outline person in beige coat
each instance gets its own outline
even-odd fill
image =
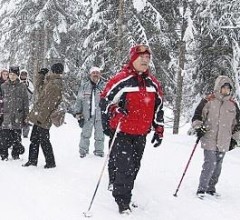
[[[202,200],[206,195],[217,196],[221,196],[216,191],[216,185],[220,176],[224,157],[226,152],[228,152],[232,146],[236,144],[240,139],[240,113],[237,102],[232,99],[232,93],[233,83],[229,77],[221,75],[216,79],[215,83],[214,92],[201,100],[195,111],[192,121],[192,127],[196,130],[198,138],[200,138],[201,146],[204,150],[204,161],[197,192],[197,196]]]
[[[63,87],[62,80],[62,76],[64,69],[62,63],[57,63],[52,65],[50,73],[46,68],[41,69],[38,75],[37,74],[36,88],[39,93],[38,98],[31,111],[28,116],[28,120],[34,124],[33,127],[30,139],[31,143],[30,142],[28,162],[22,166],[28,167],[29,166],[37,166],[39,150],[40,144],[45,158],[46,164],[43,168],[53,168],[56,166],[54,157],[53,150],[50,140],[50,135],[49,131],[52,125],[51,117],[51,113],[56,109],[60,103],[62,99],[62,91]]]

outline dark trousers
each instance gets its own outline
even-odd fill
[[[36,125],[34,125],[32,131],[30,139],[31,143],[30,142],[29,153],[29,159],[27,160],[33,164],[37,165],[38,160],[39,150],[40,145],[41,145],[44,156],[45,157],[46,165],[55,165],[55,160],[51,143],[50,142],[50,138],[49,129],[45,129],[40,127]]]
[[[134,186],[134,181],[140,168],[140,164],[141,160],[144,150],[146,142],[146,135],[131,135],[120,133],[118,133],[113,145],[109,160],[108,166],[110,182],[114,183],[113,184],[113,196],[118,205],[129,204],[131,200],[131,196],[132,196],[131,192]],[[111,138],[110,141],[111,143]]]
[[[22,144],[21,143],[21,129],[2,129],[0,132],[1,137],[0,152],[2,158],[7,158],[8,156],[8,150],[11,146],[12,148],[11,156],[14,158],[19,156],[19,154],[23,154],[25,150]]]

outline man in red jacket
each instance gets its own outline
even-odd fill
[[[112,78],[108,82],[101,95],[100,105],[102,113],[102,121],[104,133],[110,137],[110,144],[118,126],[120,131],[117,134],[110,155],[108,167],[109,172],[110,184],[113,184],[113,196],[119,208],[121,214],[130,212],[131,210],[129,206],[131,199],[134,182],[140,167],[140,163],[144,150],[146,142],[146,137],[153,127],[155,132],[152,141],[155,148],[161,145],[164,130],[163,121],[163,93],[160,83],[149,71],[149,66],[151,55],[150,49],[145,45],[136,45],[130,49],[130,60],[128,64],[124,65],[123,69]]]

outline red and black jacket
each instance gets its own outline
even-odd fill
[[[116,130],[118,123],[121,122],[120,127],[120,131],[127,134],[138,135],[145,135],[150,132],[152,125],[156,131],[159,127],[163,127],[163,121],[164,123],[163,114],[164,114],[162,109],[163,105],[163,94],[161,86],[157,79],[147,71],[141,74],[140,74],[132,67],[128,65],[123,68],[121,72],[117,73],[114,77],[109,80],[101,94],[100,106],[101,110],[104,134],[109,135]],[[127,114],[118,113],[115,111],[116,107],[120,107],[125,110]]]

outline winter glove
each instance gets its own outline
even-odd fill
[[[41,68],[39,72],[37,73],[44,75],[45,76],[49,71],[49,69],[47,68]]]
[[[229,151],[233,150],[234,148],[238,146],[237,141],[232,138],[231,139],[230,146],[229,147]]]
[[[163,126],[159,126],[155,131],[155,132],[151,141],[151,142],[155,148],[160,146],[161,145],[163,136],[164,128]]]
[[[196,129],[195,129],[197,137],[200,139],[201,138],[204,136],[207,130],[205,126],[202,125],[202,126]]]
[[[79,127],[82,128],[83,128],[84,124],[84,120],[85,121],[83,117],[81,117],[78,121]]]

